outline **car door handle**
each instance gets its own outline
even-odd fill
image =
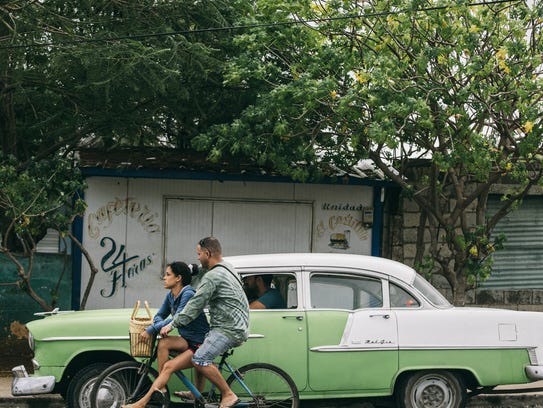
[[[283,319],[295,319],[300,321],[303,320],[303,316],[299,315],[295,316],[288,315],[290,316],[282,316]]]
[[[373,314],[369,315],[370,318],[375,317],[383,317],[384,319],[388,319],[390,318],[390,314]]]

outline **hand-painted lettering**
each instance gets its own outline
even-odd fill
[[[103,247],[109,248],[102,258],[100,264],[103,272],[110,275],[110,285],[108,291],[104,288],[100,290],[101,296],[108,298],[114,295],[120,287],[125,288],[127,285],[127,280],[136,277],[139,273],[143,271],[153,263],[153,255],[142,257],[138,255],[130,256],[127,255],[125,245],[118,245],[112,237],[103,237],[99,244]]]

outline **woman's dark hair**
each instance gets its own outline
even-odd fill
[[[178,261],[176,261],[168,265],[175,276],[181,276],[183,286],[189,285],[192,280],[192,276],[197,275],[199,270],[198,265],[194,264],[188,264]]]

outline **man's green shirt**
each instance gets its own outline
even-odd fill
[[[218,330],[236,342],[242,342],[247,339],[249,332],[249,307],[247,298],[243,290],[242,285],[233,267],[225,262],[221,262],[205,273],[194,295],[181,312],[176,315],[171,323],[172,327],[184,326],[196,318],[205,307],[209,306],[210,328]]]

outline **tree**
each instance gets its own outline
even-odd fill
[[[189,147],[191,138],[215,123],[227,122],[255,98],[250,90],[223,86],[222,74],[224,61],[236,54],[237,49],[228,30],[248,9],[248,3],[242,0],[205,2],[144,0],[133,2],[97,0],[89,1],[62,0],[38,1],[9,0],[0,4],[0,170],[1,176],[0,203],[0,231],[2,238],[0,251],[16,264],[18,285],[46,310],[54,308],[55,299],[45,300],[32,290],[31,282],[34,246],[48,228],[56,228],[80,248],[93,268],[92,259],[71,233],[70,222],[83,214],[84,206],[78,195],[84,185],[77,167],[76,150],[89,146],[112,149],[123,146],[165,146],[183,149]],[[29,260],[25,263],[20,261],[20,255]],[[92,276],[85,293],[91,288]],[[83,296],[81,308],[86,304]]]
[[[419,266],[443,275],[451,285],[455,304],[464,304],[466,288],[490,275],[492,252],[501,246],[504,237],[493,237],[492,232],[497,222],[520,203],[531,187],[540,182],[543,149],[542,100],[543,9],[535,3],[519,1],[499,1],[482,3],[399,0],[357,2],[336,0],[292,3],[261,0],[256,8],[270,21],[283,21],[285,25],[259,26],[237,38],[245,45],[246,54],[231,60],[229,80],[233,83],[260,81],[270,88],[232,124],[225,123],[196,138],[195,147],[212,150],[212,159],[225,152],[250,154],[260,162],[271,162],[284,173],[302,180],[350,170],[360,159],[370,158],[385,175],[400,186],[404,195],[418,204],[423,215],[422,221],[430,232],[432,243],[417,254]],[[516,185],[502,199],[500,209],[494,214],[487,214],[487,199],[492,187],[499,182]],[[415,159],[426,162],[425,172],[412,172]],[[475,219],[470,221],[468,214],[474,207]]]

